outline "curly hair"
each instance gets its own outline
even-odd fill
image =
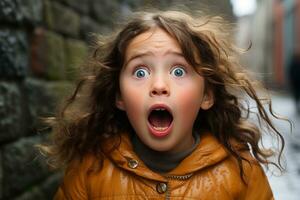
[[[241,177],[243,174],[242,161],[246,160],[234,143],[238,143],[245,151],[250,149],[253,155],[261,164],[272,164],[283,170],[280,158],[284,147],[284,140],[282,136],[272,123],[271,118],[282,119],[273,113],[270,97],[260,98],[257,89],[263,88],[259,82],[251,79],[248,72],[239,64],[238,58],[242,51],[234,46],[231,38],[232,32],[229,24],[224,21],[221,17],[191,14],[175,11],[156,11],[154,12],[138,12],[133,14],[131,19],[117,31],[115,35],[98,37],[96,46],[85,67],[84,72],[73,93],[67,100],[55,118],[49,118],[48,122],[52,128],[52,138],[50,143],[40,145],[40,149],[47,155],[51,164],[57,167],[65,166],[72,160],[81,158],[88,153],[93,153],[101,160],[104,154],[111,151],[103,148],[103,143],[107,139],[118,135],[124,131],[131,132],[132,128],[125,113],[117,108],[115,103],[119,90],[119,76],[124,63],[125,50],[132,39],[156,26],[165,31],[178,42],[187,61],[205,80],[206,87],[212,91],[214,96],[214,105],[208,110],[200,110],[193,128],[200,130],[204,129],[213,133],[216,137],[238,161]],[[260,146],[260,142],[265,131],[276,137],[280,144],[277,152],[272,149],[267,149]],[[259,124],[250,121],[252,112],[256,113]],[[248,102],[250,100],[256,104],[256,111],[252,110]],[[270,157],[274,155],[279,152],[278,159],[274,162],[270,161]],[[265,109],[265,104],[269,106]],[[113,148],[117,148],[116,144]]]

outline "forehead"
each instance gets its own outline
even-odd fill
[[[171,50],[175,52],[182,53],[181,47],[180,46],[176,39],[175,39],[166,32],[163,30],[159,28],[153,28],[139,35],[132,39],[132,40],[129,44],[126,49],[125,56],[126,59],[131,56],[135,54],[150,52],[154,54],[163,54]]]

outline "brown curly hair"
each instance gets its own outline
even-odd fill
[[[242,68],[237,59],[241,53],[240,49],[236,48],[230,38],[232,34],[230,27],[222,18],[218,17],[203,16],[202,14],[188,14],[176,11],[157,11],[153,12],[138,12],[133,14],[131,19],[114,35],[98,38],[96,47],[86,65],[83,74],[70,98],[68,98],[64,106],[56,117],[47,119],[53,130],[51,143],[40,145],[40,149],[47,155],[51,164],[57,167],[66,166],[71,160],[83,158],[87,153],[94,153],[101,161],[104,153],[109,153],[102,145],[104,140],[118,135],[124,131],[131,132],[132,128],[125,113],[117,108],[115,103],[119,90],[119,75],[124,62],[124,54],[127,47],[133,38],[155,27],[161,28],[178,41],[185,58],[205,80],[206,86],[214,93],[214,105],[208,110],[200,110],[194,128],[198,130],[204,129],[213,133],[216,137],[238,161],[241,171],[241,177],[243,174],[242,163],[245,159],[232,141],[239,143],[245,150],[250,148],[254,157],[262,164],[273,164],[282,170],[280,159],[284,146],[284,140],[282,136],[274,126],[270,117],[280,118],[273,113],[270,98],[259,98],[257,87],[262,88],[258,82],[251,79],[248,72]],[[277,162],[272,162],[268,159],[275,154],[274,150],[261,148],[259,143],[265,130],[277,137],[279,144],[279,154]],[[254,101],[256,106],[256,115],[260,125],[250,122],[250,116],[253,111],[247,103],[249,100]],[[264,104],[269,105],[268,109],[264,109]]]

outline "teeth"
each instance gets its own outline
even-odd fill
[[[157,108],[153,110],[157,111],[164,111],[166,109],[162,108]]]
[[[169,127],[156,127],[154,126],[153,128],[158,131],[163,131],[167,129]]]

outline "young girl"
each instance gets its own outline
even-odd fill
[[[229,40],[230,34],[220,18],[195,16],[176,11],[135,13],[133,17],[116,35],[100,39],[97,47],[88,65],[92,69],[87,71],[60,114],[52,122],[54,134],[52,142],[41,148],[50,156],[50,162],[56,166],[67,166],[63,181],[55,196],[55,200],[72,199],[198,199],[205,200],[217,199],[228,200],[265,200],[274,199],[266,176],[260,164],[273,164],[282,169],[279,158],[276,164],[268,160],[275,152],[259,147],[262,136],[262,132],[259,127],[249,121],[250,107],[243,102],[250,98],[256,103],[258,120],[282,143],[281,154],[283,146],[283,138],[273,125],[255,89],[256,82],[252,81],[238,63],[236,57],[238,51]],[[270,106],[270,113],[275,117]]]

